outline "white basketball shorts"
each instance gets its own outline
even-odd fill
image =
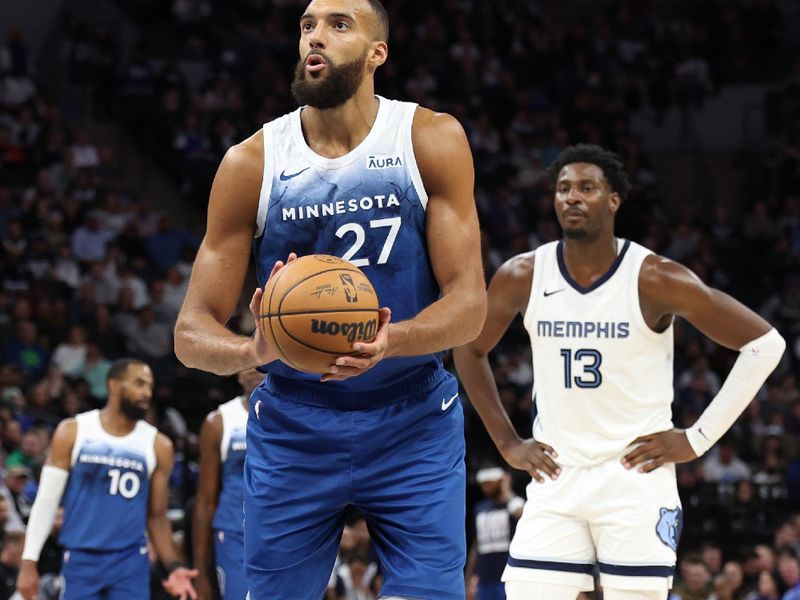
[[[628,471],[616,459],[596,466],[583,468],[563,466],[559,480],[532,481],[527,488],[527,501],[510,547],[508,563],[502,581],[528,581],[575,586],[585,591],[594,589],[593,574],[597,566],[602,587],[633,590],[668,590],[671,586],[675,567],[677,546],[682,526],[682,513],[673,463],[647,473],[640,473],[634,468]]]

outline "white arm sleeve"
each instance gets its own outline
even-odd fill
[[[733,424],[750,402],[779,362],[787,344],[784,339],[774,328],[762,336],[741,347],[739,356],[718,393],[694,425],[687,429],[685,433],[692,448],[697,456],[704,454]]]
[[[22,559],[37,562],[43,546],[51,532],[59,504],[69,476],[69,471],[50,465],[45,465],[42,469],[38,491],[30,513],[26,531],[25,541]]]

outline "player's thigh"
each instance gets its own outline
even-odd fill
[[[463,568],[466,560],[465,519],[465,479],[463,423],[463,411],[457,397],[458,385],[452,376],[443,374],[429,389],[391,405],[359,414],[355,427],[359,434],[356,443],[356,506],[364,512],[370,529],[373,543],[381,563],[384,579],[383,594],[387,596],[432,597],[443,600],[464,598]]]
[[[60,600],[105,600],[105,591],[112,581],[109,569],[113,567],[113,562],[108,561],[107,553],[90,553],[76,550],[70,551],[64,551],[64,558],[62,567],[63,585]]]
[[[610,461],[604,468],[606,483],[603,491],[598,493],[593,508],[596,512],[591,521],[592,534],[595,540],[601,582],[604,589],[665,591],[670,588],[675,567],[678,543],[682,527],[682,511],[677,489],[674,465],[665,465],[647,474],[625,469],[617,461]]]
[[[638,590],[604,589],[604,600],[666,600],[668,592],[664,590]]]
[[[334,562],[344,521],[344,511],[349,501],[352,424],[351,413],[310,406],[270,395],[261,387],[254,393],[247,433],[247,454],[244,473],[244,554],[245,570],[252,600],[263,600],[259,595],[269,593],[269,600],[317,600],[322,596]]]
[[[214,543],[216,567],[220,590],[223,600],[244,600],[248,591],[244,569],[244,539],[242,533],[228,532],[219,530],[214,532]]]
[[[506,583],[506,594],[507,600],[576,600],[582,590],[576,587],[528,581],[510,581]]]
[[[146,547],[138,547],[116,553],[115,564],[108,569],[110,584],[104,596],[104,600],[147,600],[150,596],[149,586],[150,582],[150,564]]]
[[[526,491],[527,500],[510,546],[508,563],[503,575],[504,582],[519,581],[573,587],[585,591],[592,590],[594,586],[593,576],[596,555],[588,524],[584,518],[583,507],[593,499],[587,493],[591,472],[587,469],[563,466],[561,476],[556,480],[547,479],[541,483],[532,480]]]

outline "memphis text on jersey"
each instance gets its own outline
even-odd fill
[[[607,322],[589,321],[537,320],[537,336],[542,337],[567,338],[610,338],[623,339],[629,337],[630,331],[630,322]]]

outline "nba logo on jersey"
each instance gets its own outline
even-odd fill
[[[682,512],[681,508],[669,509],[662,507],[660,510],[660,517],[656,527],[656,531],[660,540],[674,551],[676,552],[682,528]]]
[[[367,156],[366,166],[368,170],[377,170],[404,166],[400,154],[390,155],[381,155],[371,154]]]

